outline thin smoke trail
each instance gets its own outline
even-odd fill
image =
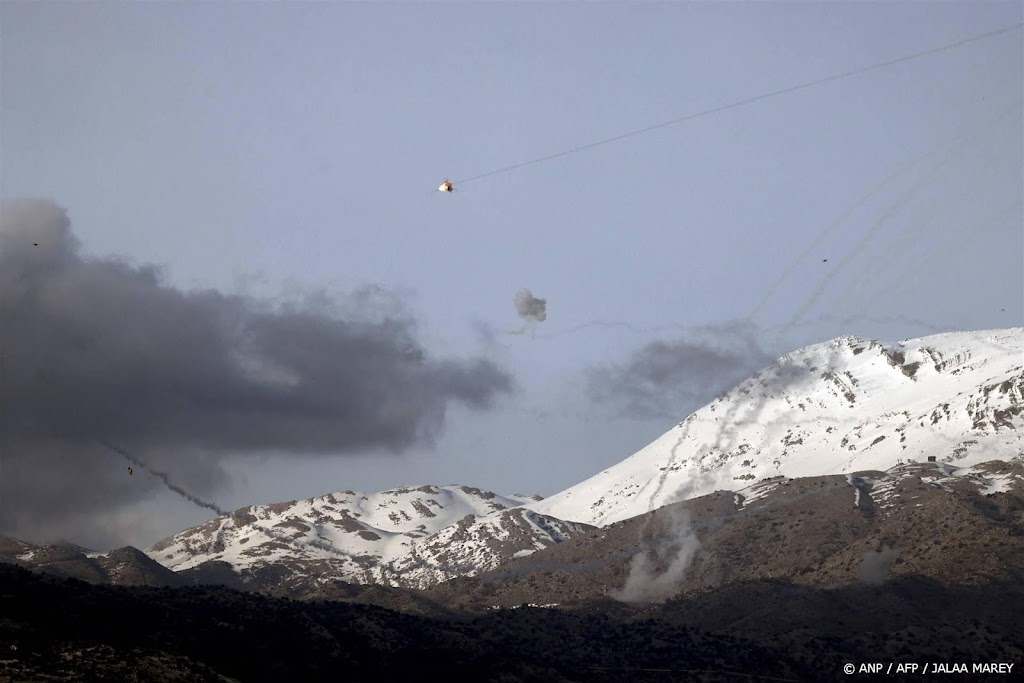
[[[956,250],[966,247],[968,243],[975,239],[979,231],[984,230],[998,223],[1007,213],[1024,205],[1024,196],[1021,196],[983,220],[968,233],[964,233],[958,238],[945,245],[941,246],[925,257],[923,261],[915,271],[927,270],[929,266],[943,262]],[[911,270],[905,270],[898,274],[896,278],[870,295],[869,299],[875,299],[902,287],[911,274]]]
[[[834,314],[825,314],[814,318],[805,319],[793,324],[779,324],[762,328],[767,332],[786,331],[804,327],[813,327],[825,323],[831,323],[844,330],[854,323],[868,323],[876,325],[890,325],[894,324],[916,326],[933,333],[946,332],[950,329],[913,317],[900,315],[880,316],[852,315],[841,316]]]
[[[790,264],[786,269],[769,287],[759,302],[747,316],[748,321],[755,316],[804,260],[841,226],[848,220],[853,213],[893,180],[919,164],[930,158],[941,154],[941,160],[933,166],[931,170],[889,207],[890,211],[904,203],[946,164],[951,153],[983,135],[994,125],[1020,107],[1022,102],[1018,101],[972,131],[964,131],[956,135],[950,142],[937,146],[899,166],[865,192],[836,219],[825,228]],[[833,267],[822,286],[826,287],[836,271],[841,268],[841,264]],[[805,313],[808,306],[790,320],[790,325],[796,322]],[[872,238],[875,232],[869,231],[862,241]],[[874,230],[881,226],[876,223]]]
[[[967,248],[991,227],[998,224],[1011,211],[1020,207],[1024,201],[1024,197],[1018,197],[1012,202],[991,213],[976,223],[972,223],[969,231],[963,231],[945,243],[939,244],[929,252],[921,256],[916,266],[912,267],[902,268],[885,284],[872,291],[866,298],[872,300],[890,294],[906,285],[908,280],[922,272],[932,272],[933,268],[952,257],[954,253]],[[852,290],[859,291],[879,279],[876,272],[875,277],[863,277]],[[919,237],[923,229],[918,229],[908,240]],[[880,266],[878,273],[884,272],[885,268]],[[850,294],[845,301],[849,302]]]
[[[919,242],[914,238],[925,229],[922,227],[933,221],[936,215],[944,211],[946,207],[937,202],[920,213],[912,226],[906,227],[889,241],[888,246],[881,254],[877,254],[859,270],[859,277],[850,281],[837,298],[838,308],[847,309],[866,299],[861,294],[866,286],[874,281],[894,263],[904,264],[908,250]],[[905,273],[917,275],[922,269],[921,265],[914,268],[905,267],[900,269]],[[874,297],[868,296],[866,301],[874,301]]]
[[[756,316],[765,305],[775,294],[781,286],[811,254],[815,252],[838,228],[845,224],[855,211],[865,204],[893,180],[934,154],[938,151],[933,149],[900,165],[862,194],[808,244],[791,262],[787,267],[766,290],[761,299],[745,318],[749,320]]]
[[[648,502],[648,512],[652,511],[658,507],[657,499],[663,488],[670,472],[676,463],[677,455],[677,451],[686,439],[689,433],[693,420],[693,415],[677,425],[680,429],[679,436],[670,451],[668,463],[665,465],[654,490],[651,495]]]
[[[896,280],[901,281],[924,270],[935,259],[927,257],[915,267],[907,267],[904,261],[905,254],[916,246],[922,244],[927,247],[933,245],[941,234],[931,236],[935,229],[930,229],[937,217],[948,211],[948,206],[940,201],[934,201],[912,223],[905,225],[887,250],[875,257],[862,270],[859,279],[845,290],[844,304],[849,304],[852,297],[874,282],[894,264],[898,264]],[[936,251],[946,253],[951,247],[975,238],[981,230],[998,220],[1003,214],[1021,201],[1019,197],[1016,202],[960,229],[946,245],[940,245]],[[1005,120],[1005,111],[986,123],[978,129],[991,132],[997,122]],[[992,158],[982,158],[975,162],[979,168],[992,168]],[[892,287],[882,287],[869,300],[888,292]],[[1019,100],[1010,111],[1017,111],[1024,102]],[[984,177],[975,176],[973,180],[984,185]],[[971,172],[966,168],[959,168],[960,175]],[[961,192],[972,193],[968,187],[961,187]],[[960,184],[955,178],[947,182]]]
[[[648,327],[635,325],[629,322],[621,321],[593,320],[554,332],[538,335],[537,338],[546,340],[558,338],[593,328],[614,329],[622,329],[637,334],[648,334],[669,331],[684,331],[691,327],[683,324],[671,324],[652,326]]]
[[[203,500],[191,494],[172,482],[167,473],[155,469],[130,454],[126,451],[100,439],[99,443],[106,448],[120,455],[133,464],[152,475],[160,479],[168,489],[197,506],[210,510],[225,516],[231,514],[212,503]]]
[[[927,151],[900,164],[883,178],[869,188],[850,205],[806,246],[790,263],[786,268],[769,286],[759,301],[742,320],[749,323],[758,314],[770,299],[801,264],[850,218],[855,211],[863,206],[881,190],[895,179],[926,160],[940,154],[944,156],[988,130],[997,122],[1020,107],[1022,103],[1018,101],[983,125],[971,131],[961,132],[951,140],[935,146]],[[538,335],[539,339],[548,340],[594,328],[619,328],[638,334],[644,334],[672,330],[686,330],[686,325],[661,325],[653,327],[640,327],[624,321],[593,320],[560,331]],[[787,323],[765,329],[786,331],[803,324],[805,309]],[[944,329],[923,321],[893,318],[887,322],[911,322],[925,329],[940,331]],[[940,161],[929,176],[933,175],[945,163]],[[509,333],[522,334],[525,328]],[[843,322],[850,322],[853,318],[846,318]],[[825,320],[827,315],[815,320]]]
[[[845,269],[847,265],[863,252],[890,219],[903,209],[906,204],[921,188],[925,187],[938,171],[938,166],[892,201],[883,213],[862,236],[860,240],[827,272],[807,299],[782,328],[783,333],[800,321],[806,314],[820,299],[836,277]]]
[[[692,559],[688,556],[697,550],[678,551],[669,563],[669,568],[659,577],[646,553],[638,553],[633,559],[626,585],[622,590],[613,592],[612,597],[622,600],[642,600],[664,595],[666,590],[678,583],[678,578]],[[834,275],[861,251],[890,216],[902,208],[906,201],[940,169],[949,161],[944,154],[942,159],[935,167],[888,207],[886,213],[875,223],[862,240],[839,264],[821,286],[822,291]],[[678,451],[686,437],[687,429],[681,429],[679,437],[671,448],[667,464],[663,468],[648,502],[648,512],[652,512],[661,502],[659,498],[670,472],[676,464]],[[832,225],[797,259],[797,263],[862,204],[892,179],[904,171],[902,166],[873,187],[863,196]],[[730,451],[733,444],[726,445],[722,442],[731,436],[735,439],[733,431],[737,425],[732,424],[744,406],[737,401],[725,416],[712,450]],[[765,408],[765,399],[752,406],[743,422],[756,422]],[[811,299],[782,329],[790,328],[801,321],[808,308],[817,300],[813,294]],[[755,314],[789,273],[786,272],[751,313],[747,320]],[[650,526],[652,518],[648,516],[641,528],[638,539],[639,543]],[[947,154],[961,144],[959,139],[948,149]],[[911,167],[920,160],[915,160],[906,167]],[[665,559],[659,550],[658,558]],[[921,159],[931,156],[930,152]]]
[[[126,451],[106,441],[100,440],[99,443],[106,448],[120,455],[137,467],[160,479],[168,489],[197,506],[210,510],[224,517],[230,517],[231,513],[210,502],[205,501],[186,491],[171,481],[168,474],[152,467]],[[313,548],[353,561],[357,561],[354,555],[345,552],[318,538],[310,540],[293,538],[274,531],[257,522],[251,522],[251,526],[264,533],[268,538],[281,541],[303,551]],[[215,544],[221,540],[219,532]]]
[[[231,513],[212,503],[203,500],[191,494],[173,483],[167,474],[156,469],[132,455],[125,450],[100,439],[99,443],[106,448],[120,455],[136,466],[161,480],[168,489],[197,506],[213,511],[222,516],[230,517]],[[305,550],[311,547],[351,560],[355,559],[353,555],[342,551],[319,539],[309,540],[301,540],[285,536],[270,529],[257,522],[251,522],[252,526],[272,539],[283,541],[301,550]]]
[[[810,308],[819,300],[836,276],[855,258],[865,249],[891,217],[903,209],[901,208],[945,166],[949,163],[949,151],[944,158],[893,201],[865,233],[854,247],[827,273],[802,306],[797,310],[784,327],[783,332],[800,321]],[[964,146],[989,130],[987,125],[984,130],[977,131],[972,135],[961,138],[956,147]],[[996,122],[1021,107],[1022,102],[1016,102],[997,116]]]
[[[639,135],[655,130],[757,102],[763,100],[802,90],[814,86],[838,80],[950,50],[974,42],[993,37],[1019,29],[1023,24],[1017,24],[977,35],[954,42],[901,57],[821,78],[743,99],[611,137],[531,160],[518,163],[455,181],[455,185],[462,185],[475,180],[550,160]]]
[[[519,328],[515,330],[506,330],[506,333],[512,335],[522,335],[530,331],[530,338],[535,339],[535,325],[537,324],[532,321],[527,321]]]

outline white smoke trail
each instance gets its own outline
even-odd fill
[[[957,254],[978,239],[979,234],[998,224],[1011,211],[1015,209],[1019,210],[1024,203],[1024,197],[1017,197],[1013,202],[994,212],[974,225],[970,231],[964,231],[945,244],[941,244],[923,259],[917,267],[902,269],[892,280],[869,295],[868,298],[873,300],[893,292],[909,284],[908,282],[914,275],[923,271],[928,272]]]

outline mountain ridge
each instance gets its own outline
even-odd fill
[[[1024,328],[945,333],[891,344],[856,336],[843,336],[791,352],[701,408],[635,454],[584,481],[526,507],[555,517],[602,526],[652,511],[664,505],[721,489],[732,490],[771,476],[812,476],[891,467],[899,462],[934,457],[965,466],[992,459],[1015,459],[1024,456]]]
[[[12,540],[0,545],[0,554],[21,565],[98,582],[157,585],[222,584],[245,590],[267,590],[293,595],[342,595],[331,586],[350,584],[426,589],[458,577],[479,575],[516,565],[534,553],[599,537],[605,529],[682,501],[719,497],[735,514],[763,499],[778,499],[796,479],[838,476],[856,494],[857,506],[871,504],[876,514],[892,502],[871,493],[897,486],[894,472],[915,470],[930,455],[941,462],[928,465],[927,485],[951,487],[957,478],[973,482],[977,495],[1015,490],[1017,475],[979,470],[981,460],[1000,460],[1012,468],[1024,457],[1024,328],[937,335],[892,344],[849,335],[794,351],[706,405],[628,459],[548,499],[518,495],[506,496],[464,485],[415,485],[374,493],[339,491],[309,499],[248,506],[172,535],[142,552],[129,547],[104,554],[66,545],[38,547]]]
[[[401,487],[373,494],[342,491],[299,501],[245,507],[157,542],[146,551],[151,558],[178,572],[189,572],[208,562],[225,563],[247,583],[263,584],[269,567],[276,567],[300,580],[314,574],[321,583],[332,580],[410,587],[421,587],[493,566],[518,554],[531,552],[586,531],[590,526],[556,520],[521,506],[532,498],[504,496],[465,485],[425,485]],[[269,580],[279,582],[289,580],[279,575]]]

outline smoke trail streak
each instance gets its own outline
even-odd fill
[[[894,279],[871,294],[868,298],[873,299],[892,292],[902,286],[914,273],[929,269],[949,258],[954,253],[966,247],[977,238],[979,232],[997,224],[1009,211],[1024,205],[1024,195],[1017,198],[1012,202],[993,213],[969,231],[965,231],[945,245],[940,246],[927,255],[917,268],[901,270]]]
[[[824,277],[805,302],[794,314],[782,329],[788,329],[802,318],[807,312],[821,297],[837,275],[866,248],[890,218],[902,210],[904,206],[920,189],[928,184],[950,160],[949,154],[955,149],[971,142],[989,130],[990,126],[986,126],[970,135],[961,135],[956,145],[947,151],[945,157],[928,172],[890,203],[884,212],[871,226],[852,249],[846,253]],[[1022,102],[1018,101],[997,116],[993,124],[1022,106]]]
[[[843,288],[837,299],[837,306],[845,309],[856,306],[864,299],[863,292],[865,285],[873,281],[893,263],[900,263],[905,259],[909,245],[916,244],[915,235],[924,230],[924,226],[935,220],[936,215],[947,208],[943,203],[936,202],[919,213],[911,226],[903,228],[901,232],[890,240],[887,248],[873,255],[871,260],[860,269],[859,277],[851,278],[850,284]],[[919,266],[915,268],[902,268],[905,275],[913,271],[915,275],[923,269]],[[868,296],[867,301],[874,300]]]
[[[512,335],[520,335],[524,334],[529,330],[531,339],[535,339],[535,324],[531,321],[527,321],[519,328],[515,330],[506,330],[506,333]]]
[[[160,479],[168,489],[197,506],[210,510],[224,517],[231,517],[231,513],[212,503],[203,500],[185,490],[171,481],[168,474],[152,467],[126,451],[104,440],[99,440],[100,445],[120,455],[137,467]],[[300,550],[307,550],[311,547],[351,560],[355,559],[354,555],[337,549],[319,539],[311,540],[302,540],[285,536],[270,529],[257,522],[252,522],[251,526],[264,533],[268,538],[277,540],[287,543]],[[214,544],[221,539],[219,535]]]
[[[945,162],[945,160],[894,200],[881,215],[862,236],[860,240],[826,273],[817,286],[803,304],[784,325],[782,330],[786,331],[802,319],[805,314],[818,302],[833,281],[845,268],[848,264],[863,252],[891,217],[895,216],[918,191],[927,185]]]
[[[556,332],[540,335],[540,339],[554,339],[595,327],[608,328],[616,328],[625,329],[637,333],[642,333],[648,331],[647,329],[638,327],[626,322],[620,321],[609,321],[593,320]]]
[[[361,564],[360,555],[345,551],[338,548],[318,535],[314,538],[288,536],[285,532],[270,528],[257,521],[246,521],[245,526],[251,527],[263,533],[269,541],[278,541],[291,546],[301,552],[316,550],[322,551],[343,559],[357,565]],[[214,511],[225,518],[218,529],[216,537],[210,545],[208,551],[215,553],[223,552],[223,541],[224,525],[230,520],[235,520],[235,516],[213,504],[203,501],[170,482],[167,475],[147,465],[126,451],[101,440],[100,444],[121,455],[134,465],[161,479],[169,489],[197,505]],[[464,573],[463,568],[450,564],[443,564],[418,556],[418,549],[414,546],[413,551],[416,567],[426,567],[443,573],[447,576],[455,576]],[[394,561],[389,561],[386,565],[396,576],[404,570],[396,567]]]
[[[790,263],[787,267],[768,288],[756,306],[747,314],[746,319],[750,320],[760,311],[781,286],[811,254],[815,252],[839,227],[846,223],[856,210],[862,207],[881,190],[898,177],[932,157],[939,156],[946,158],[954,150],[990,130],[992,126],[1021,106],[1022,102],[1018,101],[1008,109],[1001,112],[992,119],[970,131],[961,131],[950,141],[934,146],[924,153],[902,163],[861,195],[807,245]],[[941,162],[933,169],[933,173],[945,163]]]
[[[759,302],[746,316],[748,320],[756,316],[765,305],[775,294],[781,286],[811,254],[817,251],[821,245],[861,207],[892,181],[936,152],[935,147],[926,153],[901,164],[862,194],[808,244],[790,263],[786,268],[767,289]]]
[[[676,441],[670,450],[669,459],[668,463],[662,468],[662,472],[658,479],[655,489],[651,495],[648,502],[648,512],[651,512],[658,507],[657,499],[669,475],[676,463],[677,451],[687,437],[693,421],[693,414],[685,420],[677,425],[680,429],[680,433]]]
[[[197,506],[210,510],[225,516],[231,514],[212,503],[203,500],[193,495],[171,482],[168,474],[155,469],[127,452],[103,440],[97,440],[101,445],[125,458],[131,463],[160,479],[168,489],[189,501]]]
[[[421,340],[416,318],[405,310],[400,298],[370,286],[337,297],[325,291],[287,294],[285,299],[249,297],[211,289],[185,291],[166,283],[162,268],[85,255],[66,211],[47,199],[0,200],[0,346],[4,361],[0,370],[0,466],[0,532],[18,536],[74,537],[85,545],[124,544],[127,528],[114,529],[102,520],[119,507],[141,501],[148,486],[128,486],[92,464],[87,454],[103,440],[162,463],[153,453],[180,453],[171,466],[170,483],[212,492],[228,478],[219,463],[231,455],[267,453],[337,456],[372,451],[387,459],[418,444],[434,444],[449,423],[449,406],[457,402],[473,410],[491,410],[497,397],[513,393],[513,377],[483,355],[466,359],[433,357]]]
[[[877,316],[853,315],[841,316],[834,314],[824,314],[817,317],[800,321],[794,324],[783,323],[763,328],[766,332],[791,330],[802,327],[810,327],[825,323],[834,323],[844,330],[852,323],[868,323],[876,325],[888,325],[897,324],[917,326],[929,332],[938,333],[949,331],[949,328],[936,325],[920,319],[901,315]]]
[[[643,334],[658,333],[672,330],[677,331],[685,331],[692,327],[682,324],[669,324],[647,327],[639,326],[623,321],[592,320],[566,329],[546,334],[538,335],[538,339],[555,339],[592,328],[623,329],[636,334]]]
[[[780,323],[773,325],[758,327],[765,332],[810,327],[826,323],[837,323],[842,326],[855,322],[864,322],[878,325],[905,324],[913,325],[932,332],[944,332],[948,329],[920,319],[901,315],[875,316],[860,315],[852,316],[843,316],[825,313],[816,317],[803,319],[794,324]],[[622,329],[637,335],[656,334],[668,331],[684,332],[693,330],[694,326],[681,323],[661,325],[648,327],[637,326],[624,321],[602,321],[598,320],[580,324],[557,332],[542,334],[538,334],[536,338],[542,340],[550,340],[594,328],[615,329]],[[738,323],[752,322],[749,317],[733,322]],[[523,333],[520,330],[508,330],[509,334]]]
[[[475,180],[550,160],[639,135],[655,130],[779,96],[822,84],[865,73],[950,50],[974,42],[1017,30],[1024,24],[1017,24],[963,39],[959,41],[886,61],[809,81],[736,101],[611,137],[531,160],[507,166],[466,178],[454,181],[458,186]]]
[[[901,281],[918,272],[926,271],[935,258],[929,258],[915,267],[907,267],[902,263],[908,250],[923,242],[926,247],[933,243],[938,235],[928,240],[928,232],[937,232],[932,226],[937,217],[948,212],[948,205],[940,201],[933,201],[930,206],[919,214],[913,222],[905,226],[887,249],[872,258],[871,263],[861,270],[860,278],[850,286],[844,288],[845,297],[842,302],[846,304],[867,286],[872,283],[894,263],[899,264],[897,279]],[[1018,197],[1015,203],[988,215],[979,221],[961,221],[960,230],[952,235],[951,246],[961,244],[976,237],[980,230],[999,219],[1002,214],[1021,201]],[[961,186],[957,178],[946,179],[947,184],[954,185],[965,195],[980,193],[989,181],[980,174],[958,165],[960,176],[974,181],[976,189]],[[993,157],[999,157],[999,152],[978,159],[971,163],[980,170],[993,168],[994,164]],[[1004,117],[1000,115],[985,123],[979,130],[990,130]],[[892,287],[883,287],[874,296],[888,292]],[[950,249],[940,247],[939,251],[945,255]],[[1018,102],[1015,109],[1020,107],[1024,102]]]

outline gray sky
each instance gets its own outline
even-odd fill
[[[0,198],[45,198],[65,209],[76,248],[55,273],[87,273],[104,283],[37,306],[5,283],[4,355],[9,368],[51,367],[53,380],[97,414],[60,403],[77,422],[8,377],[2,400],[45,415],[62,435],[114,431],[186,489],[224,508],[317,495],[339,489],[374,490],[412,483],[465,483],[505,492],[552,494],[628,456],[743,375],[784,351],[847,333],[901,340],[943,330],[1006,327],[1024,323],[1024,176],[1021,30],[466,183],[449,196],[435,190],[444,178],[467,178],[759,94],[885,61],[1022,22],[1021,3],[419,3],[5,3],[0,8]],[[101,447],[48,450],[7,425],[0,475],[0,520],[21,535],[64,536],[95,546],[128,542],[141,546],[209,516],[143,475],[124,481],[121,456]],[[216,364],[239,350],[231,339],[195,347],[221,373],[203,373],[172,402],[165,387],[191,348],[156,344],[162,309],[145,301],[178,301],[181,314],[203,331],[229,313],[246,324],[266,382],[307,372],[288,402],[275,395],[259,434],[246,438],[250,418],[203,413],[210,377],[232,406],[251,378]],[[346,366],[333,353],[351,342],[355,292],[369,292],[372,339]],[[117,422],[99,409],[125,386],[121,372],[160,395]],[[64,337],[92,329],[114,365],[82,366],[68,376],[54,367],[91,359]],[[34,529],[8,520],[33,512],[11,486],[39,501],[63,499],[71,511]],[[525,332],[514,298],[524,288],[546,303],[546,319]],[[122,325],[102,288],[138,294]],[[132,331],[145,340],[136,365],[117,365]],[[4,266],[8,277],[42,257],[31,251]],[[45,207],[32,216],[53,231],[61,219]],[[396,404],[381,383],[415,397]],[[288,416],[316,426],[298,437]],[[346,419],[371,426],[354,436]]]

